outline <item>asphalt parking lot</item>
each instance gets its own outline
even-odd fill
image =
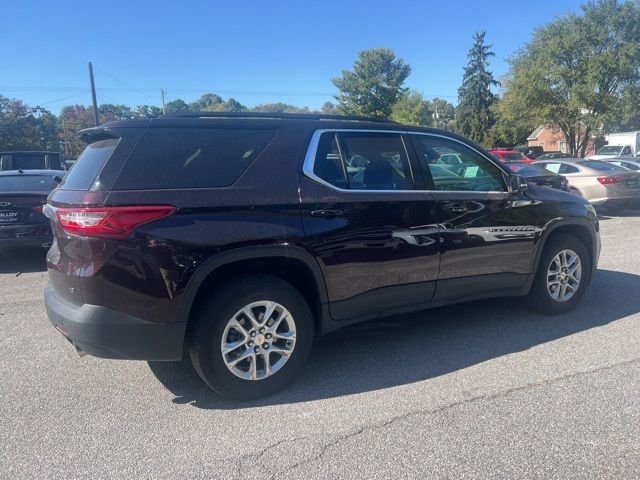
[[[0,478],[443,478],[640,478],[640,212],[627,212],[621,216],[601,218],[603,248],[600,269],[578,311],[559,317],[545,317],[532,313],[516,299],[493,300],[433,310],[351,327],[319,340],[303,378],[287,390],[265,400],[242,404],[222,401],[206,389],[186,363],[145,363],[83,358],[48,324],[41,296],[46,278],[42,251],[0,251],[0,352]]]

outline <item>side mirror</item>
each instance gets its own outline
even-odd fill
[[[509,193],[515,194],[524,192],[528,190],[528,185],[526,181],[523,176],[517,175],[510,175],[509,178],[508,187]]]

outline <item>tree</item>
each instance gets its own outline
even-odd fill
[[[320,113],[330,115],[335,115],[340,114],[340,110],[337,108],[335,104],[329,101],[325,101],[327,102],[324,102],[320,109]]]
[[[431,106],[433,111],[434,121],[434,127],[443,129],[454,130],[455,128],[455,108],[452,103],[440,98],[434,98],[431,102]]]
[[[395,121],[405,124],[423,126],[432,126],[434,122],[432,105],[429,101],[425,99],[421,93],[409,90],[399,96],[398,100],[393,104],[390,118]]]
[[[270,103],[257,105],[249,109],[254,112],[263,112],[286,113],[309,113],[309,107],[298,107],[296,106],[278,102],[279,103]]]
[[[215,110],[218,105],[223,103],[223,99],[219,96],[212,93],[208,93],[203,95],[197,100],[189,104],[189,109],[195,111],[211,111]]]
[[[348,114],[373,116],[386,118],[391,115],[392,107],[402,93],[407,90],[403,87],[404,82],[411,73],[411,68],[402,58],[398,58],[391,49],[383,48],[360,51],[354,65],[353,71],[344,70],[341,77],[331,80],[341,93],[335,97],[338,102],[338,107],[341,112]]]
[[[637,104],[637,94],[640,82],[640,4],[635,1],[597,0],[582,5],[582,15],[568,14],[536,30],[532,40],[520,50],[510,62],[511,68],[499,113],[514,117],[525,115],[535,124],[555,125],[563,132],[569,152],[575,156],[584,156],[591,138],[608,132],[623,125],[636,125],[637,116],[633,111]]]
[[[166,113],[175,113],[189,111],[190,107],[181,99],[177,99],[166,103],[165,108]]]
[[[56,117],[45,109],[38,109],[37,114],[21,101],[0,96],[0,151],[5,150],[49,150],[58,151],[59,147],[56,128]]]
[[[134,118],[155,118],[163,115],[162,108],[157,106],[151,105],[138,105],[133,112]]]
[[[499,84],[488,69],[489,63],[489,58],[495,55],[491,49],[493,45],[485,45],[485,31],[474,34],[474,43],[468,54],[468,62],[464,70],[462,84],[458,91],[458,105],[456,109],[456,129],[463,135],[479,143],[486,144],[489,139],[489,132],[494,122],[494,118],[491,108],[496,96],[491,92],[491,87]]]
[[[67,159],[76,159],[83,150],[86,145],[77,137],[77,132],[83,129],[93,127],[94,125],[93,110],[82,105],[72,105],[63,107],[58,118],[58,124],[59,136],[63,144],[64,154]]]

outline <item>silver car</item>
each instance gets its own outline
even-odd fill
[[[640,203],[640,173],[628,169],[610,162],[572,158],[537,161],[532,164],[545,168],[554,173],[567,177],[572,192],[584,197],[594,205],[605,205],[609,207],[633,203]]]

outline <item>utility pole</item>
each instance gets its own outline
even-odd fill
[[[95,127],[99,125],[99,119],[96,95],[95,85],[93,72],[92,63],[88,62],[89,75],[90,79],[90,83],[92,98],[93,107],[94,123]]]
[[[162,89],[161,89],[162,107],[163,114],[166,114],[165,107],[165,94],[166,92]]]

